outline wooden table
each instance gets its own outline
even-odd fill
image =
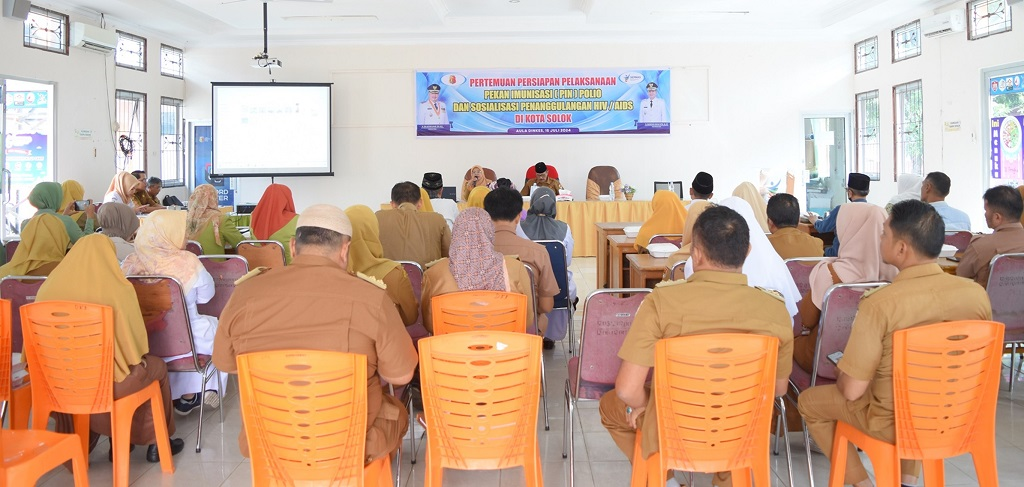
[[[637,288],[649,288],[653,289],[655,285],[663,280],[664,276],[668,269],[669,262],[669,258],[660,258],[654,257],[649,254],[631,254],[626,256],[629,263],[629,271],[630,279],[626,287]]]
[[[959,266],[959,260],[954,261],[944,257],[940,257],[937,261],[938,265],[942,268],[945,273],[952,275],[956,275],[958,264]],[[957,258],[959,259],[959,255],[963,254],[957,254]]]
[[[609,283],[608,267],[609,261],[609,242],[607,238],[610,235],[624,235],[624,228],[630,226],[640,226],[644,222],[600,222],[595,223],[598,246],[597,249],[597,289],[607,288]]]
[[[626,255],[638,253],[634,246],[635,238],[627,237],[624,235],[609,235],[606,238],[609,243],[609,288],[622,288],[628,281],[628,263],[625,258]]]

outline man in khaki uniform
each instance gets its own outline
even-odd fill
[[[451,232],[443,216],[437,213],[419,211],[422,206],[420,188],[413,183],[407,181],[396,184],[393,188],[391,195],[391,209],[377,211],[376,215],[379,223],[380,237],[385,259],[413,261],[423,265],[448,256],[451,239]]]
[[[1024,211],[1024,203],[1019,192],[1007,186],[997,186],[986,191],[983,197],[987,226],[995,231],[991,234],[975,236],[965,251],[957,270],[957,276],[973,279],[983,287],[987,287],[990,270],[990,262],[995,255],[1009,253],[1024,252],[1024,227],[1021,223],[1021,216]]]
[[[770,198],[767,204],[767,216],[769,229],[771,233],[767,238],[781,258],[786,259],[805,257],[823,257],[824,245],[822,240],[798,229],[800,213],[799,202],[794,196],[784,193],[778,193]]]
[[[551,177],[548,172],[547,165],[543,162],[539,162],[534,167],[536,174],[535,178],[531,178],[526,181],[520,195],[527,196],[531,195],[531,189],[534,185],[550,188],[557,195],[562,188],[558,179]]]
[[[655,344],[659,339],[698,334],[743,332],[779,337],[779,346],[775,392],[779,396],[785,393],[792,366],[792,321],[781,294],[748,286],[741,268],[750,250],[749,229],[743,217],[730,208],[722,206],[708,208],[696,219],[691,258],[694,263],[694,274],[687,280],[660,284],[642,303],[618,354],[622,361],[614,390],[605,394],[600,401],[600,417],[616,444],[631,461],[637,429],[643,429],[642,452],[645,458],[658,450],[657,421],[653,410],[645,411],[653,402],[653,395],[644,385],[649,370],[654,364]],[[714,486],[732,485],[728,471],[715,474]]]
[[[409,383],[419,359],[395,306],[384,290],[347,272],[348,252],[352,227],[344,211],[329,205],[315,205],[302,212],[297,221],[296,234],[290,245],[294,258],[291,265],[250,273],[236,288],[221,316],[214,343],[213,362],[220,371],[237,372],[236,359],[237,354],[269,350],[306,349],[360,353],[367,357],[367,404],[366,463],[380,458],[397,449],[408,427],[408,414],[398,400],[382,393],[380,379],[397,386]],[[244,427],[239,435],[239,446],[243,455],[249,457]]]
[[[523,205],[523,196],[514,190],[506,188],[499,188],[488,193],[484,200],[484,207],[494,223],[495,228],[494,249],[507,256],[518,256],[521,261],[527,263],[537,272],[536,281],[537,310],[540,316],[537,325],[543,334],[546,330],[547,321],[545,314],[553,310],[554,296],[558,294],[559,288],[551,266],[550,256],[543,246],[516,234],[516,228]],[[552,340],[544,338],[544,349],[552,349],[555,344]]]
[[[838,363],[837,384],[809,388],[799,395],[799,409],[815,442],[831,456],[836,421],[841,420],[878,439],[891,443],[895,441],[894,418],[892,333],[902,329],[944,321],[981,319],[991,320],[991,308],[986,292],[974,282],[945,274],[936,262],[944,240],[944,222],[932,205],[916,200],[905,200],[894,205],[885,223],[881,241],[883,262],[896,266],[900,271],[892,284],[868,292],[862,297],[843,356]],[[850,445],[844,483],[864,487],[872,485],[854,446]],[[920,461],[903,460],[901,464],[904,484],[915,485],[920,471]]]

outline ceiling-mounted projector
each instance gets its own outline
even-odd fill
[[[283,66],[282,62],[276,58],[272,58],[266,53],[259,53],[253,57],[253,63],[250,65],[254,68],[276,68],[281,69]]]

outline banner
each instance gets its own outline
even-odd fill
[[[433,72],[416,72],[416,123],[418,136],[488,135],[654,134],[670,134],[670,69],[590,69],[518,70],[476,70]]]
[[[1024,126],[1024,115],[991,118],[991,178],[998,180],[1007,180],[1020,183],[1024,177],[1024,152],[1022,148],[1022,126]]]
[[[208,125],[194,125],[193,142],[194,165],[193,172],[194,180],[193,189],[202,184],[210,184],[216,188],[218,195],[218,206],[234,206],[234,195],[229,186],[229,179],[224,177],[212,177],[212,154],[213,148],[212,127]]]

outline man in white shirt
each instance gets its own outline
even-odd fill
[[[421,186],[427,193],[431,201],[430,202],[435,212],[441,214],[445,219],[450,229],[459,212],[457,203],[454,200],[442,198],[441,194],[443,187],[443,183],[442,174],[435,172],[428,172],[424,174]]]
[[[417,125],[449,125],[448,115],[445,102],[439,101],[440,86],[436,83],[428,86],[427,90],[429,99],[419,104],[417,115]]]
[[[945,224],[945,232],[964,231],[970,231],[970,218],[965,212],[951,207],[944,201],[950,192],[951,180],[947,175],[941,172],[932,172],[925,177],[921,189],[921,200],[932,205],[938,212]]]
[[[649,82],[646,87],[648,99],[642,100],[638,122],[641,123],[659,123],[668,121],[664,100],[657,97],[658,85],[653,82]]]

